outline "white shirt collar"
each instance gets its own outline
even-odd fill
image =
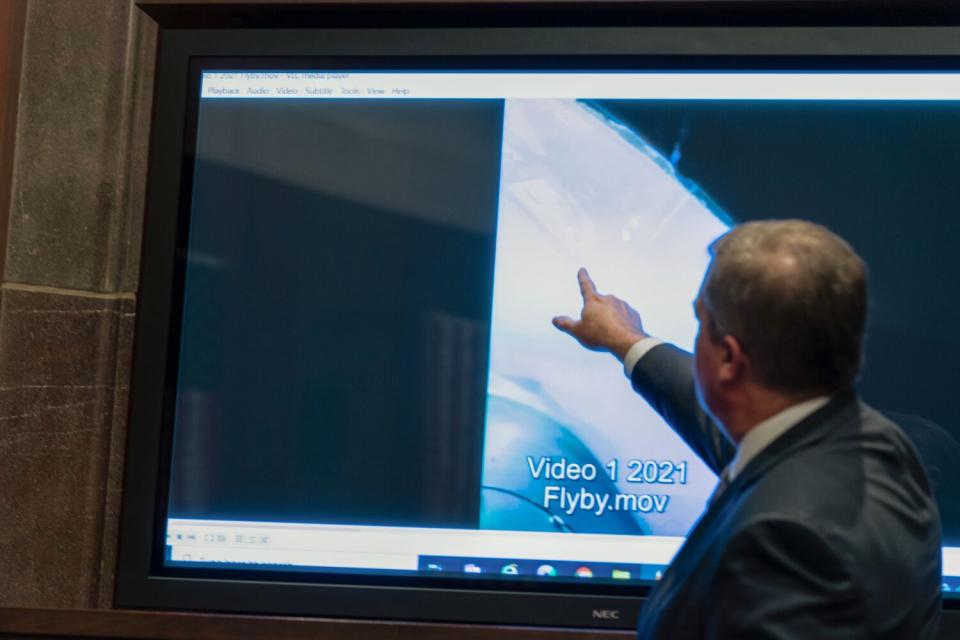
[[[822,407],[830,400],[828,396],[819,396],[791,406],[763,421],[752,428],[741,439],[734,457],[727,468],[728,480],[732,482],[751,460],[791,428]]]
[[[753,427],[741,440],[734,457],[725,470],[727,483],[732,481],[747,464],[763,450],[792,427],[826,404],[830,398],[826,396],[819,396],[791,406]],[[659,339],[647,336],[633,345],[624,358],[624,372],[628,378],[632,378],[633,370],[639,361],[653,348],[664,343]]]

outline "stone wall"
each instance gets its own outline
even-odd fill
[[[71,607],[111,607],[127,405],[129,366],[136,298],[156,36],[156,26],[128,0],[27,0],[5,263],[0,298],[0,577],[0,606]]]

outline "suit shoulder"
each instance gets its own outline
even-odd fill
[[[784,456],[770,469],[766,484],[768,489],[776,492],[780,499],[792,497],[789,503],[801,505],[809,501],[820,506],[828,505],[835,499],[855,500],[857,504],[863,504],[863,491],[878,485],[888,485],[891,480],[902,486],[912,486],[929,496],[929,484],[916,450],[911,441],[900,427],[881,413],[864,404],[860,404],[858,412],[846,423],[833,425],[823,437],[795,450]]]

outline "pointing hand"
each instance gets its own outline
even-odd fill
[[[612,295],[599,294],[594,283],[585,268],[581,268],[577,274],[583,302],[580,319],[575,319],[565,316],[558,316],[553,319],[554,326],[573,337],[585,348],[597,351],[609,351],[622,360],[633,344],[648,336],[644,331],[639,313],[622,300]]]

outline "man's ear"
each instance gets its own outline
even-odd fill
[[[718,372],[718,381],[722,384],[731,384],[740,381],[745,375],[747,363],[747,358],[740,342],[737,338],[729,334],[726,334],[721,337],[719,346],[720,356],[720,360]]]

